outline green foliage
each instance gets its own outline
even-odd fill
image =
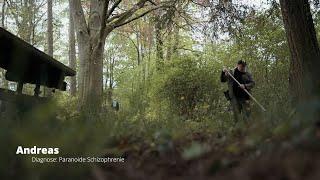
[[[212,104],[213,100],[217,96],[216,92],[215,79],[217,78],[210,67],[206,67],[199,63],[199,60],[193,57],[187,57],[171,61],[171,62],[166,65],[164,75],[165,73],[165,78],[163,80],[163,84],[158,85],[159,89],[156,90],[156,91],[160,98],[168,101],[169,107],[172,113],[187,118],[187,119],[199,117],[201,115],[209,115],[209,108]]]

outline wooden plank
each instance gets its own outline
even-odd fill
[[[67,86],[65,80],[64,82],[66,76],[75,76],[76,72],[48,55],[7,31],[0,27],[0,67],[6,70],[5,78],[10,81],[26,84],[28,83],[38,85],[42,85],[47,87],[61,90],[65,91]]]
[[[0,36],[1,42],[0,40],[0,45],[8,48],[4,48],[4,49],[13,48],[21,50],[21,52],[26,53],[21,55],[27,60],[35,62],[39,60],[51,66],[61,70],[61,71],[65,72],[66,76],[75,76],[76,72],[72,69],[67,66],[56,60],[52,57],[34,47],[11,33],[0,27]],[[5,51],[1,53],[14,53],[16,52],[10,51]],[[6,66],[0,64],[0,66],[6,70]],[[34,57],[38,57],[37,59],[29,58],[33,56]],[[10,56],[15,55],[17,54],[11,54],[13,55],[8,55]],[[23,61],[23,59],[20,60]]]

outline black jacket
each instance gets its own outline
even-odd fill
[[[239,86],[231,77],[226,76],[224,72],[222,72],[221,75],[221,82],[226,82],[228,81],[232,87],[232,91],[230,95],[232,97],[234,97],[238,99],[242,99],[249,100],[250,98],[248,94],[242,89]],[[230,72],[240,83],[245,85],[246,89],[249,91],[254,87],[255,83],[253,79],[251,74],[248,72],[240,72],[236,67],[232,73],[232,71]]]

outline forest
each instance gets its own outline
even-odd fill
[[[153,179],[184,179],[305,180],[320,180],[320,38],[320,0],[0,0],[0,179],[91,179],[95,180],[114,179],[146,180]]]

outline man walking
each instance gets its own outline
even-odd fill
[[[249,91],[254,87],[255,83],[250,73],[246,71],[246,67],[247,65],[245,61],[242,60],[238,61],[237,66],[233,71],[228,69],[224,68],[221,74],[221,82],[228,82],[229,89],[225,94],[227,97],[231,102],[232,107],[234,114],[235,120],[238,121],[240,113],[241,114],[243,114],[247,119],[250,115],[250,103],[249,105],[250,96],[243,90],[245,89]],[[240,85],[230,77],[229,73],[234,76],[234,78],[242,85]]]

